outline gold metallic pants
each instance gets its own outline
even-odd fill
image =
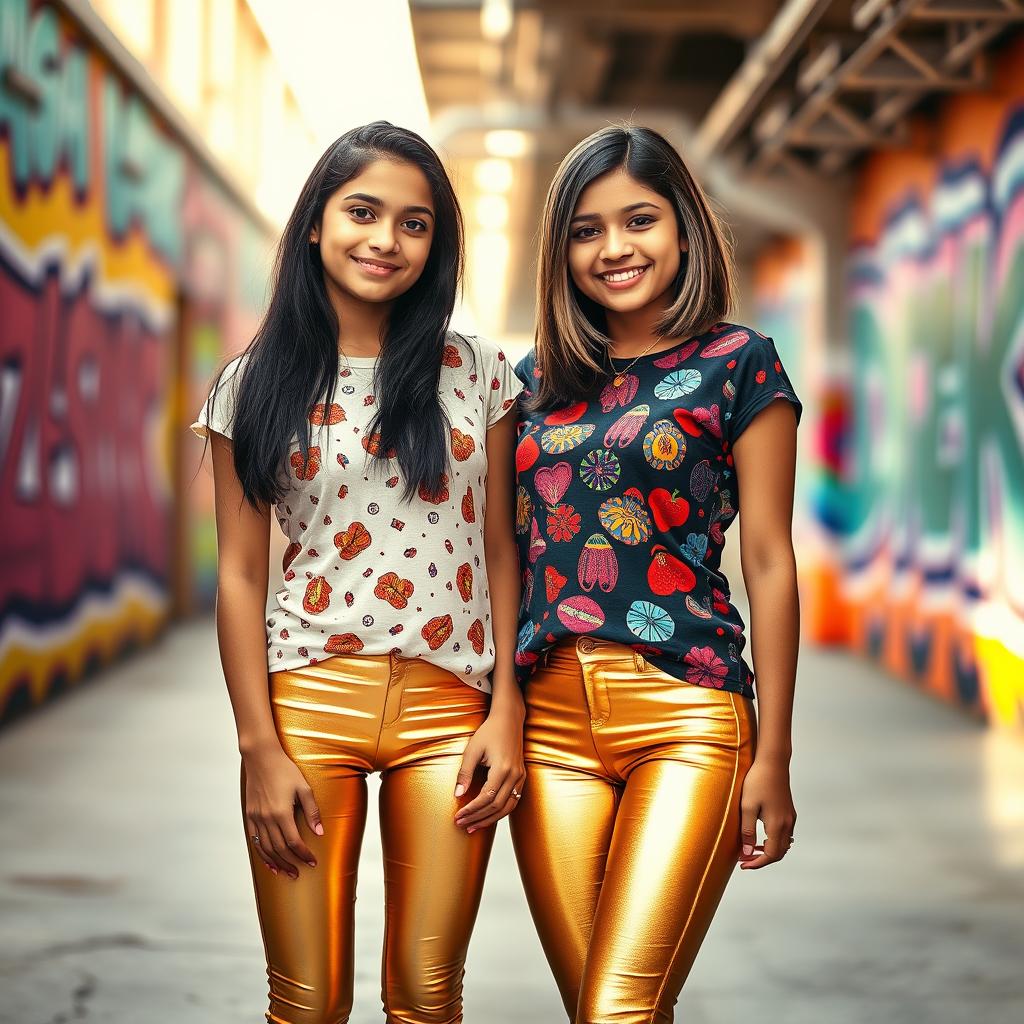
[[[456,777],[467,741],[486,717],[490,699],[446,671],[419,660],[387,656],[336,656],[308,668],[270,674],[270,693],[278,734],[287,753],[301,769],[319,804],[325,835],[316,836],[298,815],[300,833],[317,860],[316,868],[301,866],[297,881],[268,871],[249,847],[257,902],[268,965],[271,1024],[346,1024],[352,1009],[355,898],[358,859],[367,810],[366,773],[381,771],[380,816],[385,874],[386,929],[382,962],[382,997],[388,1024],[462,1021],[462,969],[478,908],[494,827],[469,835],[453,823],[457,806],[475,797],[478,787],[455,799]]]
[[[570,1020],[576,1024],[671,1024],[674,1005],[740,853],[740,791],[757,739],[752,701],[734,693],[695,686],[666,675],[626,645],[585,637],[559,642],[528,682],[525,732],[526,784],[520,807],[509,817],[513,840],[531,911]]]

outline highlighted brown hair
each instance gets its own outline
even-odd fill
[[[688,252],[683,253],[679,273],[672,286],[674,297],[656,329],[663,337],[684,338],[699,335],[728,316],[733,300],[732,250],[718,217],[677,151],[658,132],[643,126],[617,125],[604,128],[578,143],[562,161],[549,188],[542,219],[538,267],[536,355],[543,372],[530,405],[534,409],[554,408],[588,397],[611,370],[607,352],[610,343],[604,309],[581,292],[572,281],[567,261],[571,221],[583,191],[600,176],[619,169],[672,203],[680,233],[688,241]]]

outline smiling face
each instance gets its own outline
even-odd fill
[[[320,223],[311,230],[310,241],[319,245],[325,284],[332,299],[352,299],[372,303],[389,303],[412,287],[421,275],[428,259],[434,232],[434,204],[429,183],[421,170],[412,164],[388,160],[375,160],[337,190],[326,202]]]
[[[569,274],[582,293],[611,313],[632,313],[647,307],[662,309],[673,300],[670,290],[680,268],[681,252],[688,248],[686,239],[681,237],[671,202],[634,179],[622,168],[596,178],[581,194],[571,221],[568,254]]]

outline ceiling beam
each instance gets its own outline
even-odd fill
[[[705,160],[722,151],[746,126],[761,101],[792,59],[812,29],[830,5],[831,0],[787,0],[756,45],[725,86],[699,126],[693,142],[696,153]]]

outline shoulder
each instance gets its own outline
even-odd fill
[[[490,339],[480,335],[472,335],[450,330],[446,337],[446,353],[450,347],[461,353],[469,353],[473,359],[480,359],[487,365],[491,365],[505,361],[507,357],[499,345]]]
[[[516,374],[523,383],[527,390],[531,391],[540,373],[537,362],[535,349],[531,349],[528,353],[518,361],[514,368]]]
[[[739,358],[739,353],[752,352],[763,348],[764,344],[770,344],[771,339],[751,327],[741,324],[723,321],[716,324],[704,334],[699,336],[699,356],[703,359],[726,359]]]
[[[242,372],[249,361],[251,353],[247,350],[230,359],[224,366],[218,375],[214,379],[221,386],[231,382],[236,386]]]

